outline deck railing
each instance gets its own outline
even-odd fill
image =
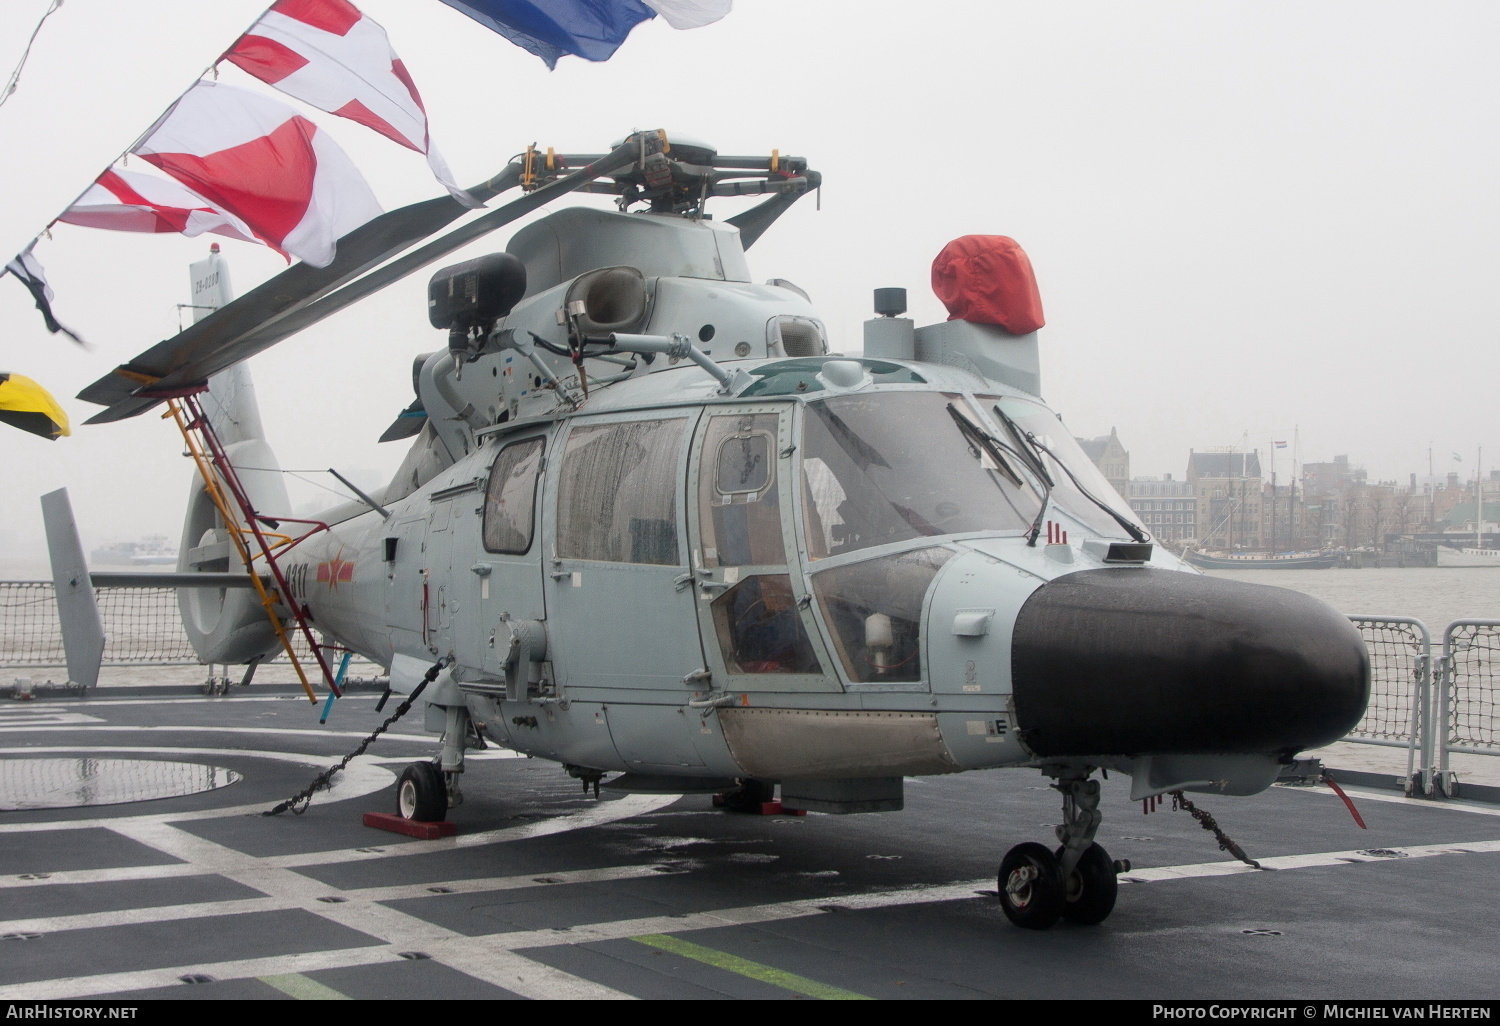
[[[1434,659],[1432,632],[1416,618],[1350,614],[1366,645],[1371,659],[1371,694],[1366,713],[1344,741],[1406,749],[1408,791],[1429,794],[1454,792],[1455,778],[1449,763],[1453,753],[1500,756],[1500,620],[1454,620],[1441,634],[1441,654]],[[181,623],[175,589],[98,587],[96,593],[106,637],[103,664],[110,667],[159,667],[200,665]],[[0,581],[0,670],[62,668],[65,664],[57,607],[51,581]],[[379,671],[373,664],[360,664],[356,671]],[[209,681],[220,680],[208,666]],[[280,654],[270,665],[286,661]]]

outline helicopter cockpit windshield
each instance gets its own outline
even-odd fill
[[[1032,435],[1040,445],[1032,447],[1054,483],[1048,500],[1104,537],[1130,538],[1134,536],[1119,520],[1139,526],[1139,520],[1080,446],[1055,413],[1039,403],[1014,397],[978,396],[979,401],[1013,423],[1023,435]],[[1026,444],[1025,437],[1014,440],[1017,446]],[[1099,507],[1105,504],[1114,515]]]
[[[1029,479],[997,461],[985,445],[960,427],[949,407],[968,409],[963,397],[930,392],[883,392],[835,397],[809,404],[803,432],[803,499],[809,556],[815,560],[876,546],[925,537],[981,531],[1025,532],[1041,506],[1041,492]]]

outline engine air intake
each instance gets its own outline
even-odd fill
[[[638,269],[626,265],[599,269],[579,276],[567,290],[565,308],[572,312],[575,303],[583,303],[583,312],[578,318],[578,326],[585,335],[605,335],[616,332],[634,333],[643,327],[648,312],[648,296],[644,277]]]
[[[825,329],[821,322],[813,318],[787,315],[772,318],[767,324],[767,349],[774,355],[779,346],[781,355],[789,357],[808,357],[824,355],[828,350]]]

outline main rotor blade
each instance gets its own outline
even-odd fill
[[[727,223],[739,229],[742,248],[747,250],[771,227],[772,223],[809,191],[817,190],[821,184],[821,173],[808,170],[800,180],[806,182],[803,187],[795,189],[787,188],[771,198],[739,214],[727,219]]]
[[[131,399],[142,386],[184,369],[194,372],[200,365],[235,349],[237,341],[299,310],[444,227],[469,209],[446,195],[384,213],[340,239],[334,261],[322,269],[299,262],[166,341],[159,343],[78,393],[80,399],[112,407]],[[484,201],[519,183],[520,165],[511,165],[493,179],[470,191]],[[132,415],[150,407],[154,402],[124,415]],[[205,378],[210,371],[191,374],[195,378]],[[231,357],[226,367],[242,357]]]
[[[639,151],[631,141],[599,161],[474,220],[376,270],[285,318],[254,333],[245,340],[245,344],[254,346],[257,352],[378,291],[424,266],[544,205],[560,195],[579,190],[593,180],[633,163]],[[181,374],[175,374],[161,384],[177,388]]]

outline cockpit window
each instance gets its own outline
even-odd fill
[[[913,682],[921,679],[920,639],[923,604],[930,585],[937,572],[954,552],[934,546],[844,565],[814,574],[813,587],[848,679],[859,683]]]
[[[544,442],[540,437],[509,444],[500,453],[492,466],[486,491],[483,519],[483,545],[488,552],[522,554],[530,550],[533,533],[533,513]]]
[[[1128,538],[1128,534],[1117,521],[1083,494],[1071,476],[1057,463],[1060,459],[1089,493],[1132,523],[1139,524],[1138,518],[1079,445],[1054,412],[1038,403],[1013,397],[977,396],[985,408],[996,407],[1010,418],[1024,434],[1031,433],[1051,454],[1036,452],[1055,484],[1050,500],[1099,534],[1108,537]]]
[[[984,530],[1019,531],[1027,529],[1040,507],[1040,493],[1028,477],[1018,486],[975,438],[961,429],[948,407],[966,403],[962,397],[928,392],[891,392],[835,397],[808,405],[803,434],[802,492],[809,553],[815,559],[909,539]]]
[[[821,667],[809,640],[797,607],[789,576],[785,574],[767,574],[747,577],[713,601],[711,608],[715,629],[728,672],[732,674],[812,674],[821,673]]]

